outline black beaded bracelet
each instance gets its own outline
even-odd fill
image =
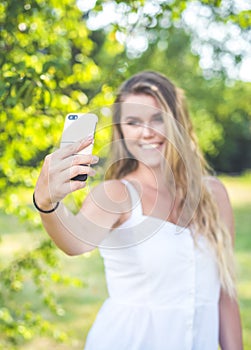
[[[35,200],[35,192],[33,192],[33,203],[36,209],[41,212],[44,213],[51,213],[55,211],[58,207],[59,206],[59,202],[57,202],[55,207],[49,210],[44,210],[38,207],[38,206]]]

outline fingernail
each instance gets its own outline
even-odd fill
[[[99,161],[99,157],[94,155],[93,154],[92,161],[93,162],[97,163]]]
[[[93,134],[89,134],[88,136],[84,138],[79,141],[79,145],[81,145],[87,142],[92,141],[93,142],[94,135]]]
[[[97,172],[93,169],[92,168],[89,172],[90,177],[91,176],[94,176],[96,173]]]
[[[94,136],[92,132],[91,134],[88,135],[86,139],[86,140],[90,141],[88,140],[93,140]]]

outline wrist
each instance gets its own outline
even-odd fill
[[[44,202],[37,199],[37,196],[34,191],[33,196],[33,203],[37,210],[40,212],[46,213],[50,213],[56,210],[59,204],[59,202],[54,203],[46,201]]]

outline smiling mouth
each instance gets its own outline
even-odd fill
[[[162,145],[162,143],[148,143],[146,144],[141,144],[141,148],[148,150],[155,149]]]

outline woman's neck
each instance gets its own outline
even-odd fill
[[[163,171],[160,167],[156,168],[151,168],[146,166],[142,163],[139,163],[139,164],[136,170],[129,174],[128,174],[127,178],[138,182],[142,186],[148,186],[152,188],[159,189],[164,187],[162,186],[167,186],[167,182]]]

